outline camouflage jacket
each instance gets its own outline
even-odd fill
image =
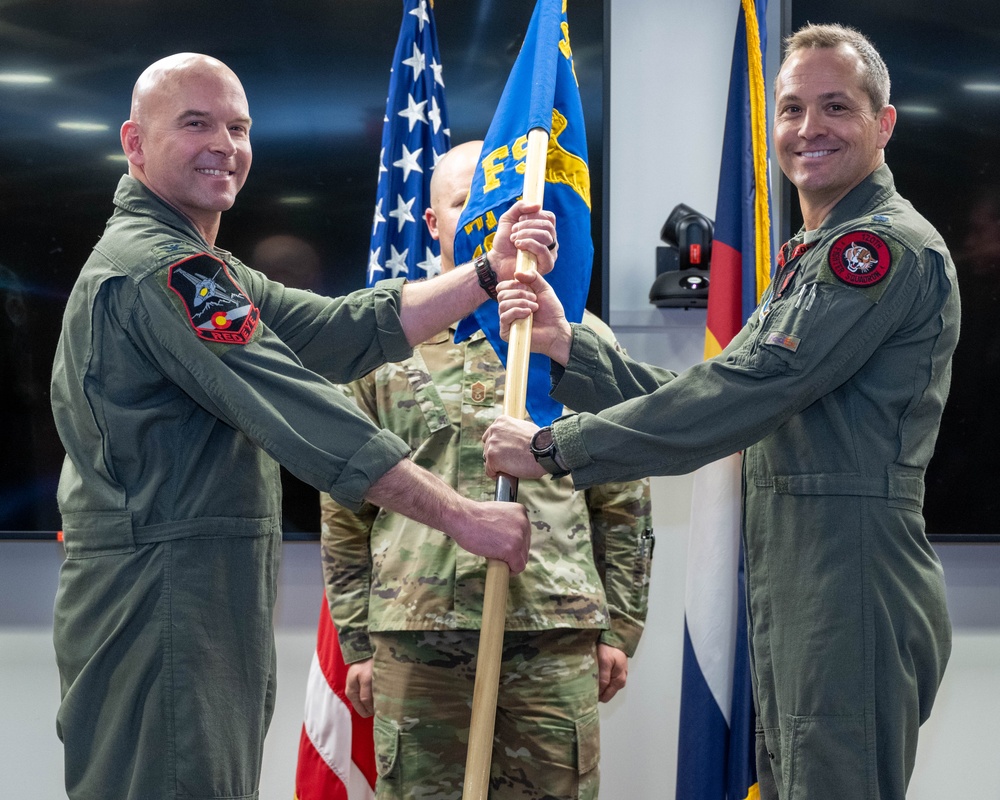
[[[520,481],[517,498],[526,508],[534,528],[528,568],[510,580],[505,628],[509,630],[540,630],[556,628],[602,629],[601,641],[633,655],[646,617],[652,544],[648,480],[600,485],[583,492],[573,490],[571,478]],[[356,515],[322,494],[322,548],[326,590],[345,659],[349,663],[371,657],[368,631],[479,629],[486,571],[485,559],[466,552],[445,535],[398,514],[367,505]],[[448,330],[418,346],[408,360],[384,366],[344,388],[376,423],[410,443],[412,459],[469,498],[486,501],[494,497],[495,482],[484,473],[481,436],[502,408],[505,371],[481,331],[459,345]],[[611,340],[611,329],[589,314],[585,322]]]

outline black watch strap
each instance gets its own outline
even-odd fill
[[[496,272],[491,267],[488,257],[488,253],[486,251],[472,261],[480,285],[487,294],[493,299],[497,300],[497,286],[498,280]]]

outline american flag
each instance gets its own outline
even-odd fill
[[[437,242],[431,239],[422,216],[429,203],[430,172],[450,146],[442,70],[432,10],[429,0],[404,0],[403,20],[392,64],[379,167],[377,197],[373,222],[367,280],[368,287],[384,278],[403,276],[413,279],[432,276],[440,272],[440,252]],[[362,719],[347,700],[344,685],[347,671],[324,594],[321,604],[316,651],[310,672],[296,773],[295,800],[372,800],[376,778],[372,718]]]
[[[440,250],[437,242],[431,239],[423,220],[423,212],[429,205],[431,172],[451,144],[445,102],[442,69],[431,3],[427,0],[404,0],[403,19],[392,65],[380,155],[376,204],[373,219],[367,276],[368,287],[383,278],[406,277],[413,279],[435,276],[440,270]]]
[[[373,736],[373,718],[362,718],[353,708],[346,695],[345,684],[347,671],[324,593],[321,601],[316,650],[313,657],[307,684],[304,720],[301,731],[295,779],[294,800],[373,800],[377,774]]]

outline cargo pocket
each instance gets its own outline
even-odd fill
[[[596,800],[599,790],[600,772],[598,767],[600,759],[600,717],[599,712],[596,708],[576,720],[577,756],[577,768],[579,777],[578,800]]]
[[[864,717],[860,715],[835,715],[793,716],[789,715],[787,728],[788,744],[786,750],[788,799],[793,800],[808,800],[819,797],[867,797],[867,779],[868,775],[865,742]]]
[[[399,730],[395,722],[391,720],[387,720],[376,715],[373,721],[373,737],[375,748],[377,774],[381,780],[398,780],[399,774],[397,766],[400,744]]]

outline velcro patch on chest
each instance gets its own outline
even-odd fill
[[[775,331],[768,334],[765,339],[765,344],[783,348],[792,352],[796,352],[801,342],[800,338],[790,334]]]
[[[848,285],[861,288],[872,286],[880,282],[888,275],[892,265],[892,257],[888,244],[880,237],[871,231],[857,230],[839,237],[829,250],[828,261],[831,270],[836,278]]]
[[[260,313],[243,290],[238,286],[221,259],[205,253],[182,259],[169,268],[167,284],[180,299],[187,313],[188,318],[197,336],[211,342],[242,345],[250,341],[259,321]]]

